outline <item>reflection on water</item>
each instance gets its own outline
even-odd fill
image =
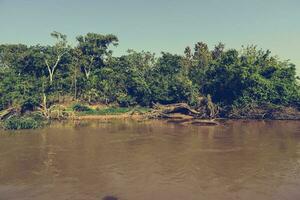
[[[157,121],[139,122],[122,121],[109,123],[91,122],[56,124],[41,130],[31,130],[0,133],[0,200],[20,199],[25,200],[117,200],[195,200],[218,199],[265,200],[300,199],[300,121],[228,121],[223,125],[215,127],[203,127],[175,125]]]

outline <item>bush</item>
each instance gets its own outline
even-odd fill
[[[38,121],[31,117],[21,117],[15,116],[10,118],[6,120],[5,120],[3,125],[5,129],[13,130],[28,129],[35,129],[41,126],[41,121]]]
[[[43,115],[42,113],[38,112],[33,112],[26,114],[26,118],[27,117],[34,119],[36,121],[41,122],[46,120],[46,119]]]
[[[134,98],[129,95],[124,94],[121,94],[117,97],[117,101],[120,107],[129,107],[137,104],[136,103],[136,102]]]
[[[88,106],[78,103],[77,103],[73,105],[72,108],[74,111],[78,112],[82,112],[91,111],[91,110]]]
[[[22,105],[20,105],[21,107],[21,112],[24,113],[27,111],[33,111],[36,106],[38,106],[38,102],[37,100],[30,97],[27,98],[27,99],[19,103]]]
[[[93,110],[92,109],[88,111],[82,112],[83,115],[115,115],[127,113],[133,109],[129,107],[110,107],[108,108]]]

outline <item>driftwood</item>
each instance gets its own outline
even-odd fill
[[[197,118],[206,119],[213,119],[217,117],[219,113],[219,108],[213,103],[210,95],[206,96],[208,97],[202,97],[198,98],[198,104],[196,106],[196,110],[201,113],[201,116]]]
[[[200,113],[193,109],[185,103],[176,103],[178,104],[173,104],[163,105],[157,104],[153,107],[154,109],[152,112],[153,115],[159,118],[172,118],[172,114],[181,114],[183,115],[196,117],[196,116],[200,115]],[[175,115],[174,117],[176,117]]]
[[[194,118],[201,119],[211,119],[215,118],[218,114],[218,108],[212,103],[210,98],[206,98],[201,98],[199,101],[198,105],[195,106],[195,108],[191,108],[188,104],[184,103],[169,104],[167,105],[155,104],[153,107],[153,111],[149,115],[154,117],[152,118],[175,118],[177,117],[173,115],[176,114],[181,114],[180,119],[183,115],[186,116],[190,116]]]
[[[197,110],[192,108],[188,105],[185,103],[178,103],[176,104],[163,105],[157,104],[155,105],[149,115],[149,118],[153,118],[166,119],[168,123],[185,124],[191,124],[201,126],[205,126],[218,125],[218,122],[216,122],[212,120],[206,120],[212,117],[207,113],[207,109],[205,107],[201,107],[201,109],[198,108]],[[202,119],[207,119],[205,120],[200,120]]]

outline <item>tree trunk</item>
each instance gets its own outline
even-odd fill
[[[45,63],[47,67],[49,74],[50,82],[51,86],[53,81],[53,77],[56,67],[58,66],[59,62],[60,61],[63,54],[62,55],[58,55],[55,63],[53,66],[50,66],[47,59],[45,59]]]
[[[77,97],[77,80],[75,77],[74,84],[74,98],[76,101]]]

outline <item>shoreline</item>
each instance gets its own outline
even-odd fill
[[[184,125],[209,126],[216,126],[221,124],[225,121],[232,120],[244,120],[253,121],[258,120],[273,121],[277,120],[286,121],[300,121],[300,111],[293,108],[285,108],[278,110],[270,110],[254,109],[249,112],[245,112],[244,110],[239,110],[240,112],[229,114],[222,113],[213,115],[203,115],[207,112],[199,112],[190,108],[187,104],[173,104],[171,105],[161,106],[155,109],[145,108],[121,108],[119,107],[115,108],[109,107],[100,109],[94,108],[90,108],[86,111],[72,111],[67,109],[54,111],[47,116],[47,118],[40,118],[41,115],[37,113],[29,113],[22,115],[16,115],[15,110],[11,109],[3,112],[2,118],[0,114],[0,128],[14,130],[40,128],[50,123],[57,121],[99,121],[108,122],[106,121],[123,120],[148,121],[155,120],[162,121],[169,123]],[[2,120],[4,116],[6,119]]]
[[[181,115],[183,116],[174,115],[174,117],[166,118],[149,118],[149,116],[144,114],[133,114],[135,115],[127,114],[115,114],[113,115],[88,115],[74,116],[76,117],[65,119],[68,120],[99,120],[99,121],[103,120],[107,121],[108,120],[119,120],[117,119],[124,120],[153,120],[168,121],[175,120],[173,121],[180,120],[187,120],[185,121],[192,120],[213,121],[234,120],[259,120],[278,121],[300,121],[300,116],[289,116],[274,118],[269,118],[249,117],[231,117],[215,118],[211,119],[205,118],[194,118],[188,115]]]
[[[127,119],[140,120],[144,119],[145,120],[147,119],[146,116],[142,115],[138,115],[122,114],[116,114],[114,115],[87,115],[75,116],[73,119],[74,120],[110,120],[121,119],[125,120]],[[72,120],[72,117],[71,119],[66,119],[68,120]]]
[[[189,126],[208,127],[217,127],[225,125],[227,122],[234,121],[251,122],[255,121],[270,122],[278,121],[279,122],[300,122],[300,119],[293,119],[287,118],[273,119],[263,118],[265,119],[257,118],[225,118],[203,119],[191,118],[188,116],[185,118],[173,117],[175,118],[150,118],[148,116],[141,114],[136,114],[132,115],[128,114],[115,114],[113,115],[90,115],[76,116],[68,118],[57,120],[59,119],[53,119],[46,122],[42,122],[43,125],[37,127],[31,128],[5,128],[3,122],[0,122],[0,130],[13,130],[11,131],[18,130],[28,130],[41,129],[46,128],[53,123],[76,122],[74,123],[89,122],[93,122],[106,123],[126,121],[139,122],[146,122],[146,123],[154,121],[165,123],[189,127]]]

